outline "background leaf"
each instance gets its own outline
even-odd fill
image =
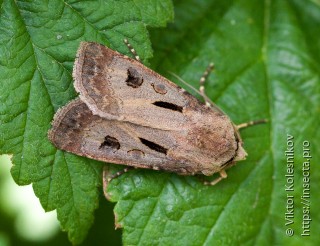
[[[239,163],[228,171],[228,179],[213,187],[204,187],[195,177],[181,177],[177,175],[144,170],[126,174],[110,184],[108,190],[112,200],[117,202],[115,210],[118,225],[124,228],[123,242],[127,245],[264,245],[317,245],[320,241],[316,234],[320,227],[320,215],[314,210],[320,199],[316,193],[320,172],[317,164],[319,160],[319,114],[320,90],[319,77],[320,47],[318,29],[320,22],[320,3],[309,1],[249,1],[245,0],[233,1],[203,1],[189,0],[175,2],[175,23],[170,25],[166,30],[153,30],[151,35],[155,52],[151,67],[175,81],[168,71],[172,71],[197,88],[198,81],[205,68],[211,61],[215,61],[216,71],[210,77],[206,88],[208,96],[227,113],[236,124],[256,119],[267,118],[271,123],[244,129],[241,133],[249,156],[247,160]],[[301,236],[302,230],[303,206],[301,198],[303,191],[302,169],[304,160],[302,150],[304,141],[309,141],[312,156],[310,176],[311,194],[311,236]],[[285,191],[287,168],[287,161],[285,153],[287,149],[287,134],[294,136],[294,191]],[[287,195],[294,195],[294,223],[286,226],[285,216],[287,203]],[[292,237],[285,234],[288,228],[295,230]]]
[[[101,163],[79,157],[58,150],[47,140],[47,134],[54,112],[60,107],[76,96],[72,83],[71,72],[79,42],[85,40],[100,42],[124,53],[129,53],[123,41],[125,37],[133,44],[144,62],[153,55],[148,37],[147,26],[162,26],[173,17],[171,1],[64,1],[58,0],[48,1],[21,1],[5,0],[1,3],[0,16],[0,72],[2,76],[0,86],[0,153],[14,154],[12,160],[14,165],[11,171],[13,177],[17,184],[24,185],[32,183],[35,193],[46,211],[56,209],[63,229],[68,231],[70,240],[77,244],[84,239],[93,221],[93,213],[98,205],[98,187],[101,182]]]

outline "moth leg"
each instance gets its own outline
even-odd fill
[[[266,119],[260,119],[262,120],[250,121],[246,123],[243,123],[236,126],[238,128],[236,129],[240,129],[244,128],[258,124],[260,124],[268,122],[268,120]]]
[[[134,169],[134,167],[129,166],[123,169],[124,170],[119,171],[112,175],[107,178],[107,183],[111,183],[109,182],[112,181],[114,179],[119,177],[125,173],[129,171]]]
[[[205,93],[205,89],[204,85],[211,71],[212,72],[214,69],[214,64],[212,63],[211,62],[205,71],[200,79],[199,84],[200,82],[200,87],[199,89],[200,93],[204,99],[206,103],[207,106],[210,106],[211,104],[211,102],[206,98],[208,98]]]
[[[138,60],[136,61],[141,62],[140,58],[137,54],[135,50],[132,46],[127,39],[124,39],[124,42],[130,51],[134,56],[135,60]]]
[[[225,170],[221,170],[219,173],[220,175],[221,176],[217,178],[212,181],[208,182],[210,181],[206,181],[202,182],[205,184],[203,185],[213,186],[220,182],[223,179],[227,178],[227,174]]]
[[[115,179],[116,178],[129,171],[130,170],[134,169],[134,167],[127,167],[120,171],[112,175],[110,175],[110,165],[105,165],[103,169],[103,179],[102,177],[103,183],[103,191],[104,195],[107,200],[111,200],[109,193],[107,192],[107,188],[111,180]]]

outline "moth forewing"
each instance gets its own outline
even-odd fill
[[[81,43],[77,56],[73,72],[76,90],[80,93],[80,99],[76,99],[59,110],[53,121],[52,128],[49,132],[49,138],[57,148],[83,156],[102,161],[128,165],[129,166],[169,171],[186,175],[202,174],[211,175],[222,170],[240,160],[245,159],[246,153],[242,146],[242,141],[238,130],[226,115],[219,109],[206,106],[180,87],[156,73],[137,61],[122,55],[104,46],[94,43]]]
[[[171,117],[171,125],[175,122],[179,124],[184,124],[183,120],[180,116],[179,112],[182,107],[187,104],[190,98],[186,97],[181,94],[182,89],[175,84],[169,81],[137,61],[96,43],[89,43],[85,42],[80,45],[74,67],[73,75],[75,82],[75,88],[80,94],[81,100],[85,102],[95,115],[97,114],[104,118],[121,120],[152,127],[159,124],[164,130],[170,127],[165,125]],[[170,115],[167,114],[167,121],[160,117],[168,112],[168,108],[171,109]],[[150,112],[158,116],[153,116]],[[179,127],[178,124],[173,127]]]

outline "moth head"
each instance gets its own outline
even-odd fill
[[[246,159],[247,154],[243,147],[243,142],[240,135],[239,131],[235,125],[233,124],[234,129],[235,133],[235,137],[237,142],[237,149],[234,159],[233,157],[233,162],[241,161]]]
[[[244,149],[243,146],[243,142],[241,138],[240,134],[236,126],[236,125],[233,124],[234,130],[234,134],[237,145],[236,151],[234,156],[228,162],[224,163],[221,167],[222,169],[229,168],[234,165],[239,161],[245,160],[247,155],[247,153]]]
[[[235,156],[233,160],[234,161],[238,161],[245,160],[247,155],[247,154],[242,145],[242,142],[238,142],[238,148]]]

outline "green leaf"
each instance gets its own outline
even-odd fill
[[[210,76],[206,88],[207,95],[228,114],[235,123],[267,118],[269,123],[248,128],[240,131],[249,155],[246,161],[240,162],[229,170],[227,179],[212,187],[205,186],[195,177],[182,177],[174,174],[145,170],[137,170],[127,173],[111,182],[107,190],[109,198],[117,203],[115,209],[117,225],[124,228],[123,241],[125,245],[319,245],[320,239],[316,233],[320,230],[320,214],[315,210],[320,198],[317,194],[316,185],[320,175],[318,164],[320,160],[320,133],[318,129],[320,108],[320,44],[319,40],[320,10],[319,1],[298,0],[286,1],[281,0],[251,1],[247,0],[229,1],[181,0],[175,2],[175,23],[164,30],[153,30],[151,36],[155,51],[152,67],[168,77],[174,79],[167,71],[172,71],[197,88],[199,79],[208,64],[213,61],[217,67],[214,74]],[[291,181],[289,174],[291,162],[284,152],[291,143],[288,139],[288,135],[294,136],[294,191],[286,191],[286,184]],[[302,236],[303,217],[307,218],[308,206],[302,203],[303,192],[310,193],[310,220],[310,236]],[[303,141],[309,141],[312,158],[303,158]],[[286,216],[286,212],[290,212],[290,195],[294,197],[294,217]],[[302,172],[303,162],[307,166],[310,159],[310,171]],[[290,227],[295,232],[292,237],[285,234]],[[310,177],[310,191],[308,191],[306,179],[303,175]],[[294,224],[286,225],[289,219],[293,220]]]
[[[1,76],[0,89],[0,154],[13,154],[12,176],[19,186],[33,183],[34,191],[46,212],[57,208],[58,218],[61,223],[62,229],[68,231],[70,240],[75,244],[80,243],[84,238],[93,221],[93,212],[97,208],[102,164],[88,159],[75,156],[58,150],[48,141],[47,134],[54,112],[60,107],[76,96],[73,86],[71,73],[76,51],[80,42],[84,40],[100,42],[113,48],[123,53],[129,53],[122,39],[127,38],[136,49],[143,61],[147,61],[152,55],[151,45],[146,28],[164,26],[173,16],[171,1],[110,1],[26,1],[2,0],[0,14],[0,72]]]

